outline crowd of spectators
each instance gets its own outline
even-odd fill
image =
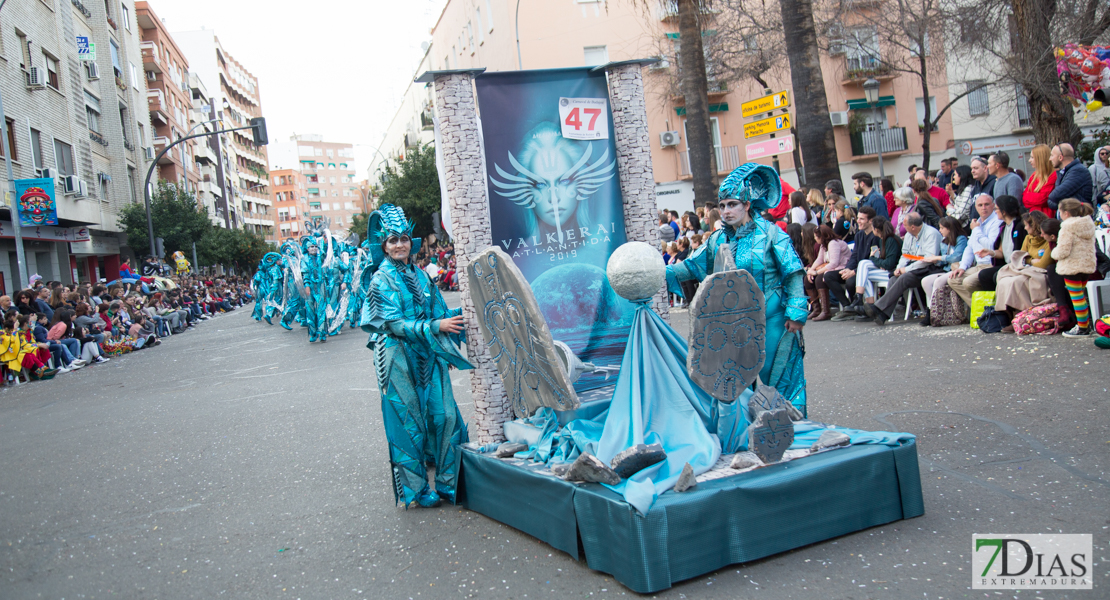
[[[453,243],[438,241],[436,234],[429,234],[421,245],[416,257],[416,266],[425,271],[433,283],[443,291],[458,291],[458,282],[456,268],[456,261]]]
[[[95,364],[108,362],[111,357],[160,345],[162,338],[191,331],[196,324],[216,314],[230,311],[252,300],[249,285],[237,277],[209,279],[191,275],[173,276],[157,260],[149,259],[143,264],[141,276],[132,271],[128,260],[122,264],[119,278],[109,281],[102,279],[96,284],[83,282],[73,286],[32,276],[32,286],[11,296],[0,296],[0,311],[3,315],[3,330],[0,334],[0,369],[3,385],[24,377],[29,380],[45,380]]]
[[[976,291],[995,291],[993,309],[1009,324],[1017,314],[1034,307],[1055,303],[1056,330],[1071,338],[1094,334],[1085,287],[1088,281],[1110,277],[1110,260],[1096,244],[1096,229],[1110,227],[1110,146],[1097,149],[1094,165],[1084,166],[1069,144],[1035,146],[1029,153],[1029,175],[1012,165],[1006,152],[972,158],[969,165],[958,165],[955,158],[942,159],[940,171],[930,172],[911,165],[908,178],[899,185],[887,177],[877,183],[870,173],[860,172],[852,177],[853,198],[846,197],[840,180],[828,181],[822,189],[791,190],[785,183],[782,204],[761,216],[785,230],[805,267],[805,288],[810,300],[809,321],[872,320],[881,326],[912,302],[907,313],[919,314],[923,327],[966,323]],[[722,224],[713,202],[692,212],[661,211],[659,221],[663,258],[669,264],[683,260]],[[675,296],[670,301],[680,306],[683,298]],[[1011,325],[1001,331],[1014,332]]]

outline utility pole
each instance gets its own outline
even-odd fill
[[[0,134],[3,138],[3,145],[11,203],[9,207],[9,213],[11,217],[18,267],[18,285],[13,287],[25,286],[29,284],[25,255],[18,213],[18,200],[15,193],[15,182],[11,159],[11,149],[9,143],[9,134],[5,119],[1,117],[5,114],[3,107],[2,94],[0,94]],[[1,11],[7,0],[0,0],[0,9]]]

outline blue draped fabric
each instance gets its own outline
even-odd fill
[[[309,340],[311,342],[327,338],[325,312],[326,314],[325,275],[320,254],[306,253],[302,259],[301,270],[304,284],[308,291],[305,300],[304,308]]]

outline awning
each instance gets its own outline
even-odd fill
[[[728,103],[719,103],[715,104],[709,104],[708,107],[710,113],[719,112],[727,112],[729,109]],[[686,113],[686,109],[685,105],[680,107],[675,108],[677,116],[684,116]]]
[[[848,99],[847,104],[849,110],[863,110],[873,107],[864,99]],[[877,107],[883,107],[896,105],[894,96],[881,96],[876,104]]]

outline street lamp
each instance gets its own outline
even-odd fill
[[[879,178],[883,179],[885,175],[884,171],[882,151],[883,133],[882,123],[883,119],[878,107],[880,82],[872,77],[867,79],[862,85],[867,103],[870,105],[875,112],[876,122],[876,143],[879,167]]]

